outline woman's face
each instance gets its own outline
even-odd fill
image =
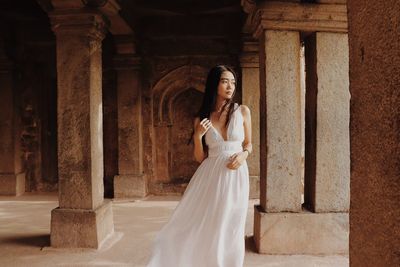
[[[218,95],[221,97],[225,99],[228,99],[232,98],[235,88],[235,84],[236,82],[233,74],[229,71],[224,71],[221,75],[220,80],[218,86]]]

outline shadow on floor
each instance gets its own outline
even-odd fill
[[[245,239],[245,250],[248,252],[252,252],[257,253],[257,248],[256,250],[255,242],[253,236],[253,235],[249,236],[246,236]]]
[[[51,246],[50,245],[50,235],[46,234],[48,235],[28,235],[13,237],[3,238],[1,243],[4,244],[15,244],[34,247],[41,247],[39,248]]]

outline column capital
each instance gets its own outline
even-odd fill
[[[140,70],[141,68],[141,61],[142,63],[141,57],[136,54],[117,54],[113,59],[113,65],[116,70],[122,70],[127,69],[136,70]]]
[[[347,13],[347,9],[346,4],[305,3],[270,1],[264,1],[257,4],[257,10],[253,8],[246,23],[251,30],[255,38],[258,38],[264,30],[311,31],[338,32],[348,32]]]
[[[129,69],[136,70],[140,69],[141,65],[141,57],[136,54],[135,38],[133,34],[121,34],[114,36],[114,40],[116,49],[116,55],[113,60],[114,68],[117,69]]]
[[[118,54],[135,54],[136,52],[135,39],[133,35],[134,34],[122,34],[118,35],[115,35],[114,37],[114,41],[116,48],[117,55]]]
[[[242,48],[242,52],[239,58],[241,67],[244,68],[259,68],[259,45],[257,41],[255,40],[244,40],[243,43]]]
[[[257,8],[257,6],[255,0],[241,0],[241,5],[243,9],[244,12],[248,14],[250,14],[256,10]]]
[[[75,36],[86,36],[95,40],[100,41],[105,37],[109,24],[109,22],[105,16],[96,10],[57,10],[49,13],[50,20],[53,30],[57,36],[59,35],[66,36],[70,35]]]
[[[119,11],[122,9],[116,0],[52,0],[37,0],[41,6],[43,10],[49,14],[49,17],[52,12],[56,11],[58,13],[66,13],[77,12],[95,11],[104,16],[104,18],[107,22],[107,27],[110,32],[115,35],[118,34],[132,34],[133,31],[131,27],[124,18],[120,16]]]
[[[116,1],[117,0],[67,0],[69,1],[61,0],[50,0],[51,4],[50,7],[47,1],[45,6],[49,6],[49,10],[53,8],[58,10],[63,9],[67,10],[68,9],[78,9],[87,7],[88,8],[98,8],[102,10],[106,15],[116,15],[120,9],[120,7]],[[46,1],[38,1],[42,3],[41,4]]]

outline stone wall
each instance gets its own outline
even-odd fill
[[[31,21],[27,21],[20,23],[10,23],[9,27],[13,30],[9,32],[7,40],[8,51],[15,65],[13,85],[17,93],[16,107],[19,111],[21,122],[21,132],[19,137],[21,140],[21,152],[23,155],[23,168],[26,173],[25,191],[56,191],[58,178],[57,169],[57,154],[56,105],[57,98],[56,81],[55,54],[55,46],[54,37],[51,31],[46,17],[39,17]]]
[[[239,55],[241,47],[240,30],[240,17],[236,14],[215,16],[188,16],[144,17],[137,21],[137,42],[138,52],[142,58],[143,83],[142,100],[143,123],[144,171],[149,179],[149,192],[156,194],[181,194],[198,166],[193,157],[193,145],[187,145],[193,126],[194,115],[198,110],[202,100],[202,93],[207,73],[210,68],[217,64],[225,64],[233,66],[240,78]],[[241,89],[235,95],[236,102],[241,102]]]
[[[198,109],[202,99],[202,92],[208,69],[217,64],[226,64],[234,67],[239,77],[238,90],[235,96],[235,101],[240,103],[242,98],[240,79],[239,55],[241,50],[241,12],[238,5],[226,11],[219,10],[215,13],[203,13],[194,8],[183,15],[171,16],[132,13],[129,21],[135,25],[135,56],[139,58],[142,88],[141,95],[142,130],[143,142],[143,159],[138,159],[143,165],[140,169],[150,182],[150,193],[182,193],[188,181],[198,166],[192,155],[192,145],[186,145],[192,130],[193,116]],[[19,91],[19,107],[22,124],[21,132],[23,167],[26,171],[26,191],[57,191],[58,182],[57,141],[57,75],[55,38],[47,15],[36,1],[31,1],[22,8],[10,3],[11,8],[27,17],[25,21],[20,17],[8,20],[8,44],[16,67],[15,84]],[[103,42],[103,93],[104,182],[105,196],[113,197],[115,176],[119,175],[119,143],[117,87],[117,72],[112,61],[116,54],[114,37],[110,32]],[[165,99],[155,99],[154,88],[158,86],[163,90],[159,83],[168,76],[174,84],[167,95],[159,94]],[[165,115],[159,122],[155,115],[158,111]]]
[[[350,68],[351,116],[350,122],[351,142],[351,191],[350,214],[350,267],[400,266],[400,126],[400,2],[396,0],[374,2],[363,0],[348,0],[349,20]]]
[[[154,139],[150,139],[148,135],[144,135],[144,144],[155,150],[144,152],[148,155],[152,154],[153,158],[145,157],[145,166],[154,165],[149,183],[149,192],[156,194],[182,194],[189,180],[199,165],[193,158],[193,144],[187,144],[192,133],[194,116],[201,104],[205,81],[208,69],[217,64],[223,63],[233,65],[238,69],[234,58],[225,57],[215,58],[211,56],[204,55],[193,58],[189,56],[181,56],[172,61],[165,57],[145,60],[151,67],[160,69],[160,73],[154,70],[154,76],[150,80],[155,85],[143,90],[150,90],[152,105],[143,109],[151,109],[152,113],[143,113],[143,122],[153,122],[149,126],[153,134]],[[240,102],[241,93],[239,88],[234,100]],[[163,93],[159,96],[158,89]],[[165,72],[164,76],[158,77]],[[162,114],[160,119],[158,114]],[[175,84],[171,86],[170,82]]]

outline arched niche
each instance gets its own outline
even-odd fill
[[[190,88],[193,88],[201,92],[204,92],[205,81],[207,73],[207,69],[197,65],[186,65],[173,70],[160,79],[153,88],[153,108],[154,124],[158,125],[171,123],[172,116],[171,111],[171,99],[175,96]]]
[[[182,183],[185,184],[194,172],[198,165],[194,160],[192,154],[192,145],[187,145],[193,126],[193,117],[200,107],[205,84],[205,80],[207,73],[207,69],[200,66],[184,66],[171,71],[159,80],[153,89],[153,114],[155,142],[156,164],[155,176],[153,182],[163,184],[162,191],[157,193],[167,193],[173,191],[183,192]]]
[[[170,174],[171,180],[184,183],[189,181],[190,178],[193,174],[198,166],[198,164],[193,157],[193,145],[188,143],[192,133],[193,127],[193,118],[200,107],[203,94],[194,88],[190,88],[173,97],[170,102],[171,106],[170,110],[171,114],[172,123],[170,127],[170,149],[171,153],[170,162]]]

